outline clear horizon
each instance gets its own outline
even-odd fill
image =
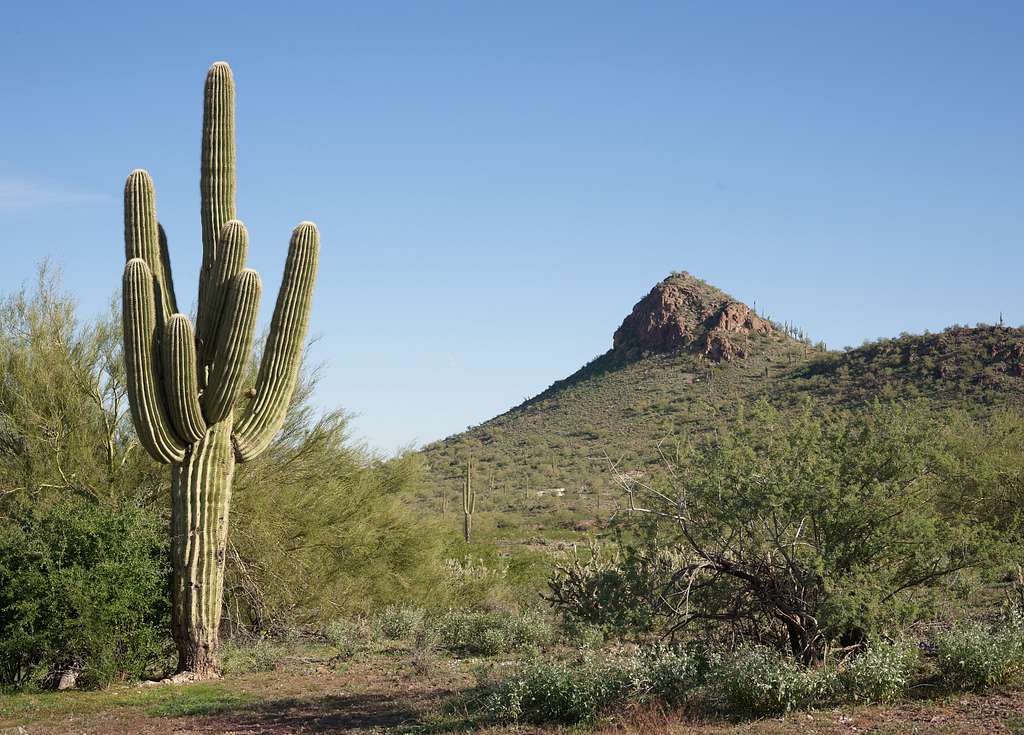
[[[29,281],[42,258],[57,263],[84,316],[103,312],[119,284],[123,264],[121,186],[134,167],[152,172],[182,305],[193,302],[199,258],[198,169],[203,77],[211,62],[229,61],[238,85],[239,212],[252,236],[251,262],[265,281],[262,321],[269,319],[290,231],[301,219],[318,222],[324,251],[310,332],[319,337],[307,359],[323,366],[319,404],[355,412],[354,434],[382,451],[439,439],[499,414],[570,374],[611,345],[612,332],[639,299],[671,271],[686,270],[779,321],[791,321],[832,348],[958,324],[1024,323],[1024,299],[1016,275],[1024,264],[1024,145],[1022,5],[1015,3],[790,3],[784,4],[641,3],[625,10],[612,3],[378,3],[366,6],[313,3],[283,11],[239,4],[183,3],[171,9],[56,3],[8,10],[0,48],[9,114],[0,121],[0,224],[5,260],[0,289],[5,294]]]

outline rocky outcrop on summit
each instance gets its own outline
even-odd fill
[[[746,346],[735,337],[753,333],[771,333],[773,328],[770,322],[761,318],[750,308],[721,291],[684,272],[673,274],[655,286],[633,309],[613,335],[613,351],[623,356],[635,358],[647,353],[695,352],[717,362],[730,360],[746,356]]]

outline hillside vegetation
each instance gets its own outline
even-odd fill
[[[621,497],[617,480],[661,465],[664,448],[725,426],[743,409],[762,399],[785,410],[811,399],[817,407],[857,407],[879,399],[919,400],[938,409],[958,407],[986,415],[999,407],[1020,406],[1024,397],[1024,330],[1002,326],[951,327],[938,334],[903,335],[844,351],[827,351],[822,344],[812,345],[800,330],[771,322],[716,288],[686,273],[674,273],[653,288],[616,330],[611,349],[535,397],[478,426],[423,448],[434,488],[419,496],[422,505],[439,512],[444,494],[455,499],[471,458],[478,478],[478,510],[484,511],[483,523],[509,539],[536,535],[573,537],[607,517]]]

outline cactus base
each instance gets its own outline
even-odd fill
[[[183,462],[172,466],[172,506],[171,549],[175,583],[173,587],[173,634],[179,657],[178,672],[189,672],[202,679],[220,676],[216,656],[218,646],[226,547],[232,483],[235,463],[231,439],[231,420],[226,420],[210,426],[201,440],[189,448]]]

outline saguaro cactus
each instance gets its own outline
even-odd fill
[[[254,389],[240,395],[252,349],[261,284],[258,272],[245,267],[249,235],[235,213],[236,167],[234,124],[234,82],[229,65],[220,61],[211,67],[206,78],[200,180],[203,257],[195,324],[177,309],[165,235],[157,220],[153,182],[146,170],[134,170],[126,180],[124,202],[126,259],[123,283],[124,348],[131,413],[141,443],[156,460],[171,465],[171,549],[173,565],[173,634],[179,656],[179,675],[189,678],[208,678],[219,674],[216,656],[221,613],[226,540],[235,463],[255,458],[270,444],[283,422],[298,377],[318,262],[319,234],[315,224],[303,221],[292,233],[282,281]]]
[[[472,460],[467,465],[467,471],[465,481],[463,487],[464,531],[464,538],[466,543],[470,543],[472,530],[472,516],[475,510],[475,491],[472,486]]]

